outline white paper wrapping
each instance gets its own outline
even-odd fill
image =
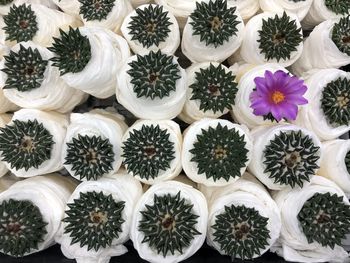
[[[82,92],[72,88],[67,85],[60,76],[59,69],[52,66],[52,62],[48,61],[48,64],[44,73],[44,77],[40,87],[34,89],[29,91],[22,92],[15,89],[4,89],[3,92],[5,97],[13,103],[23,108],[31,108],[50,111],[56,111],[64,113],[72,110],[76,106],[85,100],[88,97]],[[49,50],[30,41],[18,43],[10,49],[16,53],[20,50],[20,45],[27,48],[37,49],[44,60],[48,60],[54,55]],[[7,80],[7,74],[1,71],[0,74],[0,86],[2,89],[5,85]],[[0,68],[5,68],[5,58],[0,63]]]
[[[190,23],[194,21],[189,17],[183,31],[181,48],[184,55],[193,62],[198,62],[215,61],[222,62],[236,52],[240,47],[244,37],[244,24],[242,19],[237,9],[236,8],[235,14],[237,17],[237,19],[240,23],[236,26],[237,30],[236,34],[230,37],[229,40],[224,42],[223,45],[216,47],[212,44],[206,45],[205,41],[201,41],[200,35],[193,35],[194,30],[192,25]]]
[[[13,120],[26,121],[30,120],[32,121],[37,120],[39,124],[42,124],[49,132],[53,137],[54,144],[52,146],[50,159],[44,161],[38,168],[30,167],[27,171],[23,168],[18,170],[15,168],[11,168],[11,164],[4,162],[7,168],[17,176],[20,177],[33,177],[33,176],[45,174],[57,171],[63,168],[61,160],[61,154],[63,142],[66,134],[66,129],[68,125],[68,120],[67,116],[54,112],[46,112],[38,110],[32,109],[22,109],[16,112],[15,112],[11,121],[8,125],[12,124]]]
[[[80,4],[78,0],[51,0],[62,10],[66,13],[75,16],[77,19],[81,19],[79,15],[80,8]]]
[[[11,121],[12,115],[10,114],[0,114],[0,126],[1,128],[5,127],[7,123]],[[4,176],[8,171],[8,170],[5,164],[1,161],[0,162],[0,178]]]
[[[269,17],[270,18],[274,18],[276,14],[280,17],[284,14],[281,12],[277,13],[265,12],[255,16],[246,24],[245,33],[241,47],[239,51],[239,56],[246,62],[252,64],[277,63],[283,67],[287,67],[291,65],[301,56],[303,49],[303,45],[302,41],[296,48],[296,51],[291,52],[290,59],[282,59],[278,61],[274,57],[274,59],[267,60],[264,54],[259,47],[260,43],[258,41],[260,38],[258,31],[262,29],[263,20],[267,21]],[[301,26],[299,21],[296,15],[292,13],[288,13],[288,16],[292,19],[290,20],[295,20],[297,27],[300,28]]]
[[[113,169],[107,174],[102,175],[105,177],[116,173],[119,169],[122,163],[121,154],[122,137],[128,126],[124,122],[122,116],[117,113],[110,113],[106,111],[100,110],[98,112],[78,113],[72,113],[70,117],[70,124],[67,129],[67,132],[62,149],[62,163],[64,163],[67,156],[67,149],[68,151],[67,143],[71,143],[74,138],[78,138],[78,135],[85,136],[94,136],[101,137],[103,140],[108,139],[113,148],[114,156],[114,160],[111,165]],[[70,175],[79,180],[86,181],[86,177],[80,180],[80,175],[75,175],[75,171],[72,169],[72,164],[64,164],[65,169],[66,168]]]
[[[160,42],[158,46],[154,45],[149,47],[145,47],[137,40],[132,40],[133,36],[130,33],[131,30],[129,28],[131,20],[132,22],[132,17],[138,16],[135,10],[128,15],[125,19],[121,27],[121,31],[123,35],[128,42],[131,48],[135,54],[147,54],[151,50],[155,51],[160,50],[164,53],[169,54],[174,54],[178,47],[180,43],[180,33],[178,24],[176,19],[173,14],[169,12],[166,8],[163,7],[163,12],[168,12],[167,17],[172,24],[168,26],[170,31],[165,41]],[[151,5],[143,5],[138,7],[138,9],[143,10]],[[155,7],[154,3],[152,6]]]
[[[302,22],[303,28],[305,28],[309,29],[315,26],[324,21],[331,19],[338,18],[342,16],[341,14],[337,14],[330,10],[330,8],[329,10],[325,4],[326,0],[313,0],[310,8],[305,18]]]
[[[20,180],[19,178],[14,175],[9,173],[10,174],[8,174],[4,176],[0,177],[0,193],[6,190],[12,185]]]
[[[304,42],[304,47],[303,52],[299,59],[294,63],[292,67],[292,71],[296,74],[300,76],[305,72],[314,69],[338,68],[346,65],[350,63],[350,57],[346,53],[342,53],[335,44],[332,39],[332,32],[334,24],[340,20],[338,19],[334,20],[328,20],[322,23],[315,27],[309,36]]]
[[[260,254],[254,254],[253,258],[256,258],[265,253],[275,242],[279,236],[281,227],[281,221],[279,209],[274,201],[266,190],[252,175],[245,173],[244,176],[232,184],[224,187],[209,187],[201,186],[200,190],[206,192],[211,191],[211,194],[208,200],[209,216],[208,220],[207,243],[218,251],[221,255],[226,255],[225,252],[220,249],[220,244],[214,240],[214,230],[212,228],[216,220],[216,216],[223,213],[226,206],[230,207],[231,205],[238,206],[243,206],[253,208],[258,211],[261,216],[268,218],[267,229],[269,232],[270,238],[267,240],[268,244],[265,248],[260,250]]]
[[[257,77],[264,77],[265,71],[270,71],[273,73],[279,70],[282,70],[288,73],[288,71],[284,68],[278,64],[265,64],[248,69],[244,74],[240,76],[238,84],[238,91],[236,95],[235,102],[231,114],[235,121],[242,124],[246,125],[250,129],[260,125],[272,124],[275,123],[267,119],[264,120],[263,116],[258,116],[253,113],[253,108],[250,107],[251,104],[250,97],[251,94],[256,87],[254,80]],[[280,121],[283,122],[284,120]]]
[[[190,100],[193,95],[192,91],[194,91],[189,87],[196,82],[196,73],[199,73],[201,69],[205,69],[209,68],[211,64],[215,67],[218,67],[220,64],[216,62],[204,62],[202,63],[193,63],[190,67],[186,69],[187,79],[187,84],[186,101],[181,113],[179,116],[182,120],[188,123],[192,123],[203,118],[218,118],[223,115],[229,112],[229,109],[225,109],[223,112],[219,111],[215,112],[211,110],[206,111],[200,110],[200,100]],[[231,72],[228,68],[222,65],[226,73]],[[234,101],[231,102],[234,104]]]
[[[57,6],[51,1],[53,0],[16,0],[11,3],[3,5],[4,4],[0,5],[0,15],[6,15],[9,11],[11,6],[14,4],[18,6],[24,3],[37,4],[43,5],[50,8],[55,9],[57,9]]]
[[[147,190],[136,205],[134,214],[132,220],[130,236],[134,246],[141,258],[152,263],[173,263],[180,262],[190,257],[199,249],[200,249],[205,240],[208,214],[207,202],[203,194],[191,186],[177,181],[169,181],[163,182],[154,185]],[[138,230],[139,221],[143,218],[140,212],[144,210],[146,205],[153,205],[154,201],[154,195],[160,196],[170,194],[175,196],[180,190],[180,196],[193,205],[192,212],[193,213],[199,216],[198,221],[195,227],[201,234],[199,235],[195,235],[189,247],[183,249],[183,253],[181,254],[176,250],[173,256],[170,254],[164,257],[155,250],[149,247],[148,243],[141,243],[144,237],[143,233]]]
[[[151,98],[142,97],[138,98],[136,93],[133,90],[134,86],[131,82],[131,76],[127,73],[131,68],[129,64],[130,62],[138,60],[136,55],[129,58],[120,71],[118,77],[118,87],[116,93],[118,102],[137,117],[141,119],[155,119],[159,120],[166,119],[174,119],[181,111],[186,99],[186,91],[187,87],[186,82],[186,74],[185,70],[178,66],[181,78],[176,81],[176,90],[170,92],[169,96],[161,99],[157,97],[152,100]],[[178,64],[176,56],[173,59],[173,63]]]
[[[311,179],[311,183],[301,189],[286,189],[275,194],[274,199],[281,212],[282,224],[281,235],[277,244],[273,249],[274,250],[287,261],[311,263],[318,262],[346,262],[349,255],[343,248],[337,245],[332,249],[329,247],[322,247],[321,244],[314,242],[309,244],[297,218],[297,216],[305,202],[318,192],[322,194],[327,193],[336,194],[344,197],[344,203],[349,205],[349,201],[345,196],[343,191],[333,182],[325,178],[319,176],[315,176]]]
[[[315,147],[321,147],[317,155],[321,158],[317,161],[317,165],[320,166],[321,159],[322,153],[322,147],[321,143],[316,135],[307,129],[290,124],[279,124],[281,125],[267,126],[261,126],[256,128],[251,131],[251,135],[253,139],[253,149],[252,160],[249,165],[249,171],[253,174],[267,187],[272,190],[282,190],[286,188],[290,188],[290,186],[284,184],[274,183],[274,179],[269,177],[270,173],[265,173],[266,165],[263,164],[264,159],[264,152],[266,148],[274,138],[282,133],[287,133],[293,131],[298,132],[300,130],[303,136],[308,136],[313,142]],[[308,182],[304,182],[304,184],[308,184]],[[297,185],[296,188],[300,188]]]
[[[263,11],[278,12],[276,13],[280,12],[287,11],[286,12],[295,14],[298,18],[299,21],[303,20],[304,18],[307,14],[313,2],[313,0],[294,1],[290,0],[259,0],[259,2],[260,6]]]
[[[338,139],[336,140],[328,141],[323,143],[323,156],[321,161],[321,165],[318,174],[327,178],[333,181],[350,197],[350,175],[348,171],[346,166],[345,159],[347,154],[350,150],[350,140],[344,140]]]
[[[339,77],[344,78],[350,79],[350,73],[336,69],[324,69],[322,70],[315,70],[306,75],[305,84],[309,87],[305,95],[305,97],[309,103],[300,108],[295,124],[305,127],[307,129],[311,130],[322,140],[331,140],[336,138],[346,133],[350,130],[350,126],[344,125],[336,127],[328,122],[321,107],[322,92],[327,84],[339,78]]]
[[[81,25],[81,22],[74,17],[70,15],[64,13],[60,11],[49,8],[44,5],[40,4],[30,4],[26,3],[26,6],[31,6],[32,11],[35,13],[38,29],[32,40],[35,43],[44,46],[50,46],[53,41],[53,37],[59,37],[59,29],[66,30],[70,27],[77,27]],[[17,43],[14,41],[6,41],[6,45],[11,46],[15,45]],[[0,35],[7,35],[1,27]]]
[[[231,177],[228,181],[223,178],[214,181],[213,177],[207,178],[205,174],[198,174],[198,168],[196,162],[192,162],[193,154],[189,151],[193,149],[193,145],[197,142],[197,135],[202,134],[202,130],[208,130],[210,126],[215,129],[219,123],[224,127],[226,126],[230,129],[234,129],[238,132],[240,136],[244,136],[244,140],[246,143],[245,148],[248,150],[247,155],[247,159],[246,166],[240,169],[241,175],[244,173],[248,165],[251,160],[252,151],[252,147],[253,147],[249,131],[244,125],[238,125],[226,120],[218,119],[203,119],[193,123],[186,129],[184,133],[184,137],[182,153],[182,165],[185,172],[188,177],[195,182],[209,186],[223,186],[228,185],[233,183],[239,179],[239,177]]]
[[[46,228],[47,234],[44,235],[43,240],[45,241],[38,243],[38,248],[24,254],[25,255],[33,254],[33,253],[44,250],[55,243],[55,237],[60,227],[64,214],[65,205],[69,197],[75,188],[75,184],[67,178],[65,178],[58,174],[51,174],[53,175],[39,176],[17,182],[5,191],[0,194],[0,203],[9,199],[30,201],[33,204],[38,207],[42,215],[43,219],[47,224]]]
[[[62,223],[59,234],[56,238],[56,241],[61,244],[62,253],[69,259],[76,259],[77,263],[108,263],[111,257],[119,256],[127,252],[127,248],[122,245],[129,239],[129,233],[131,224],[131,220],[136,203],[142,195],[142,189],[141,184],[130,176],[125,174],[116,174],[109,178],[102,178],[97,181],[90,181],[81,183],[76,189],[70,197],[67,203],[70,204],[76,199],[80,199],[80,193],[94,192],[103,192],[104,195],[111,195],[116,202],[125,201],[125,206],[122,212],[122,217],[125,221],[121,226],[122,232],[120,233],[118,238],[113,239],[111,246],[105,248],[101,248],[97,251],[93,249],[88,251],[86,246],[80,247],[80,243],[71,244],[72,240],[69,233],[64,233],[64,229],[67,225],[67,223]],[[65,211],[69,210],[69,206],[65,206]]]
[[[154,1],[152,0],[131,0],[131,3],[134,8],[136,8],[141,5],[146,4],[152,3]]]
[[[169,141],[174,144],[174,159],[169,163],[170,167],[166,170],[160,170],[158,175],[155,179],[151,178],[147,179],[145,178],[141,178],[140,175],[134,175],[130,170],[130,174],[134,176],[138,180],[146,184],[153,184],[164,181],[172,179],[179,175],[182,169],[181,160],[182,138],[181,130],[179,126],[176,122],[169,120],[139,120],[133,125],[128,129],[123,137],[123,143],[130,138],[130,133],[134,133],[135,130],[140,130],[144,126],[151,126],[151,125],[155,126],[159,125],[160,130],[166,130],[169,135]],[[125,160],[125,158],[122,159]]]
[[[106,98],[111,96],[115,93],[117,78],[117,73],[130,55],[130,51],[127,43],[125,39],[115,34],[109,30],[97,27],[81,27],[79,30],[81,34],[88,37],[91,47],[91,59],[82,71],[77,73],[68,73],[62,76],[63,80],[70,86],[83,91],[98,98]]]

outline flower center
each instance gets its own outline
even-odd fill
[[[96,1],[95,5],[94,6],[96,10],[99,10],[101,8],[101,4],[100,1]]]
[[[175,221],[173,217],[170,215],[168,213],[162,221],[161,224],[163,228],[170,231],[171,230],[175,227]]]
[[[158,74],[156,73],[151,73],[149,76],[149,81],[152,85],[153,84],[158,80]]]
[[[211,95],[216,97],[221,95],[221,93],[219,89],[219,86],[218,86],[214,84],[210,84],[208,87],[208,89]]]
[[[346,108],[348,105],[350,101],[350,100],[347,93],[345,93],[344,96],[338,96],[337,99],[337,103],[340,108]]]
[[[227,157],[227,152],[222,146],[218,145],[214,151],[215,157],[217,159],[223,159]]]
[[[154,146],[153,145],[151,146],[146,146],[144,149],[144,151],[147,156],[147,158],[151,159],[152,157],[156,155],[156,150]]]
[[[30,23],[26,20],[22,20],[18,22],[20,23],[19,24],[22,29],[24,29],[28,28],[29,24]]]
[[[285,34],[283,33],[279,33],[281,32],[278,33],[273,36],[273,43],[276,44],[281,44],[285,43]]]
[[[90,219],[93,224],[98,225],[103,224],[107,222],[107,213],[104,213],[100,211],[96,212],[92,212],[90,215]]]
[[[155,23],[153,23],[155,22],[151,20],[151,22],[147,24],[146,29],[147,33],[150,34],[155,34],[157,24]]]
[[[240,223],[242,224],[237,224],[233,229],[235,238],[241,240],[245,239],[250,230],[250,226],[246,223]]]
[[[33,151],[35,148],[35,146],[32,140],[33,139],[27,136],[25,136],[22,140],[20,147],[21,150],[27,152],[33,152]]]
[[[349,36],[345,36],[342,38],[342,42],[346,44],[350,44],[350,34]]]
[[[286,165],[290,168],[294,168],[301,160],[301,157],[299,152],[293,152],[291,153],[286,155],[285,160]]]
[[[25,70],[26,74],[27,76],[28,74],[28,77],[34,74],[32,73],[35,73],[35,68],[32,66],[27,66]]]
[[[89,163],[97,163],[98,157],[96,151],[94,149],[90,148],[86,154],[86,161]]]
[[[221,29],[223,22],[219,17],[215,16],[210,22],[211,28],[216,31],[219,31]]]
[[[21,228],[21,225],[18,223],[9,223],[6,227],[7,234],[8,233],[12,235],[16,235],[20,232]]]
[[[282,92],[278,91],[274,91],[271,97],[274,104],[278,104],[284,101],[285,100],[285,96]]]
[[[329,215],[322,211],[321,211],[318,216],[317,219],[316,218],[318,224],[321,224],[329,222],[331,219]]]

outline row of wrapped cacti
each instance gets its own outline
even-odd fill
[[[110,257],[123,255],[128,250],[123,245],[130,237],[136,250],[142,258],[150,262],[178,262],[190,257],[206,242],[220,253],[234,258],[249,259],[259,257],[269,249],[283,255],[287,261],[315,262],[316,254],[318,261],[343,262],[349,256],[340,243],[350,228],[349,203],[342,190],[334,183],[322,177],[316,176],[311,179],[311,183],[301,190],[286,189],[275,193],[271,196],[261,184],[252,175],[245,173],[236,183],[223,187],[208,187],[203,185],[199,187],[200,191],[184,176],[180,176],[173,180],[153,185],[143,193],[142,184],[131,176],[122,171],[97,181],[87,181],[78,185],[70,179],[57,174],[34,177],[23,181],[16,182],[0,195],[0,212],[6,214],[1,220],[0,250],[4,253],[17,257],[31,254],[44,249],[56,242],[60,244],[64,255],[79,262],[109,262]],[[0,181],[3,188],[8,187],[12,181]]]

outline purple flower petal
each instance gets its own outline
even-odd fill
[[[267,103],[263,101],[258,101],[260,102],[256,102],[250,106],[255,110],[253,111],[255,115],[262,116],[267,115],[270,111],[270,107]]]
[[[257,91],[253,91],[250,95],[249,98],[251,102],[255,102],[253,101],[257,100],[261,98],[258,93]]]
[[[289,120],[295,120],[298,113],[298,108],[297,106],[293,104],[285,103],[281,109],[283,117]]]
[[[296,95],[289,95],[288,97],[287,95],[286,102],[291,103],[293,103],[299,105],[303,105],[308,103],[308,100],[300,96]]]
[[[288,80],[289,82],[288,77],[289,75],[285,72],[281,70],[277,71],[274,74],[276,81],[277,87],[278,89],[285,88],[288,84]]]
[[[269,90],[268,85],[267,87],[266,82],[264,78],[256,77],[254,80],[256,86],[256,90],[260,96],[263,96],[264,94],[268,94]]]
[[[266,84],[269,88],[270,89],[274,87],[275,83],[275,81],[274,76],[272,72],[267,70],[264,75],[265,75],[265,80]]]
[[[275,105],[271,107],[271,113],[273,116],[278,122],[282,120],[283,116],[282,117],[281,107],[278,107],[275,103]]]

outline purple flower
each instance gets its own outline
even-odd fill
[[[256,77],[254,81],[256,85],[256,89],[250,94],[251,108],[253,108],[253,114],[260,116],[266,116],[270,114],[279,122],[283,117],[288,120],[295,120],[298,112],[298,105],[308,104],[308,102],[303,96],[308,88],[304,85],[304,81],[295,76],[291,76],[285,72],[280,70],[273,73],[267,70],[264,77]]]

